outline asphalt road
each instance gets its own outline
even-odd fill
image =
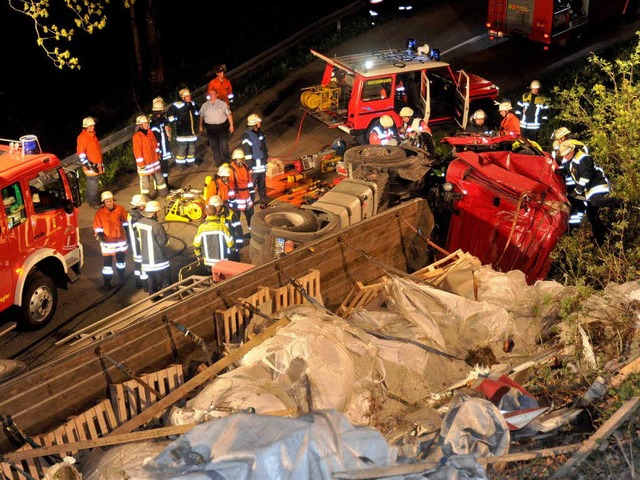
[[[376,27],[372,32],[338,46],[330,55],[376,50],[404,45],[408,37],[415,38],[419,44],[427,43],[441,50],[442,60],[450,62],[454,68],[468,71],[490,79],[500,86],[502,95],[512,92],[523,92],[532,79],[553,68],[561,68],[569,62],[595,48],[623,35],[631,37],[638,26],[630,25],[593,38],[578,51],[571,51],[560,48],[544,52],[540,45],[510,40],[497,43],[487,39],[484,23],[486,3],[470,0],[439,2],[408,19],[402,19]],[[49,326],[37,332],[9,332],[0,338],[0,358],[11,358],[26,362],[31,368],[56,355],[64,354],[66,346],[55,347],[53,343],[133,303],[145,299],[147,294],[135,288],[130,263],[127,282],[120,286],[115,278],[116,287],[106,295],[100,294],[102,258],[91,227],[95,210],[84,204],[80,209],[81,238],[85,247],[85,262],[81,279],[60,294],[57,315]],[[255,112],[263,117],[263,128],[267,135],[271,157],[291,159],[319,151],[344,134],[320,124],[314,119],[303,115],[299,107],[300,88],[319,83],[324,65],[318,60],[269,91],[255,98],[252,103],[234,112],[235,124],[238,129],[232,137],[231,148],[237,146],[248,115]],[[195,224],[169,223],[167,229],[171,237],[170,247],[173,278],[177,279],[179,269],[195,260],[191,243],[196,230]],[[169,180],[175,186],[202,188],[205,176],[211,173],[211,155],[203,140],[199,145],[198,156],[206,159],[202,165],[183,171],[173,171]],[[117,202],[126,206],[138,189],[138,177],[124,178],[115,192]],[[248,256],[246,247],[242,259],[248,262]]]

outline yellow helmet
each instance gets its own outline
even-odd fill
[[[414,113],[414,111],[409,107],[404,107],[400,110],[399,115],[401,117],[412,117]]]
[[[568,140],[563,142],[559,145],[558,153],[563,157],[569,154],[575,150],[575,145],[572,141]]]
[[[394,121],[392,117],[388,115],[384,115],[380,117],[380,123],[383,127],[387,128],[391,128],[394,124]]]
[[[145,115],[138,115],[136,119],[136,125],[140,125],[144,123],[149,123],[148,117]]]
[[[157,201],[150,201],[146,203],[145,207],[144,212],[149,213],[154,213],[160,211],[161,209],[160,203]]]
[[[217,171],[217,175],[221,177],[229,177],[231,172],[230,168],[228,164],[225,163],[221,165],[220,166]]]
[[[541,87],[541,85],[539,81],[537,80],[533,80],[530,85],[530,89],[540,89]]]
[[[222,199],[217,195],[214,195],[210,197],[209,201],[209,205],[214,207],[218,207],[223,205]]]
[[[237,148],[233,150],[231,157],[232,160],[243,160],[245,159],[245,155],[243,150],[241,148]]]
[[[247,125],[250,126],[254,126],[262,122],[262,120],[258,115],[254,113],[255,114],[250,114],[247,119]]]
[[[507,101],[499,104],[499,109],[498,107],[499,112],[506,111],[511,111],[513,108],[511,102]]]

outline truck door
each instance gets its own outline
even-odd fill
[[[420,76],[420,98],[421,104],[423,107],[424,113],[423,120],[428,124],[431,113],[430,88],[430,83],[427,77],[426,70],[422,70]]]
[[[17,273],[22,265],[24,240],[28,235],[28,227],[24,196],[20,183],[16,182],[1,189],[3,205],[2,219],[0,223],[1,230],[0,235],[0,275],[3,280],[0,284],[0,305],[2,310],[14,304],[14,290],[17,278]]]
[[[460,70],[459,72],[457,85],[454,117],[459,126],[463,129],[465,129],[468,121],[470,97],[469,81],[469,77],[464,70]]]

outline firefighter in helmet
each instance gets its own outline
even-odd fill
[[[126,280],[125,270],[126,266],[126,253],[128,249],[127,235],[128,221],[126,210],[120,205],[116,203],[113,193],[109,191],[104,191],[101,196],[102,205],[96,212],[93,223],[93,227],[96,239],[98,240],[103,258],[103,266],[102,270],[103,280],[102,290],[105,292],[112,288],[111,281],[114,273],[113,264],[113,259],[115,256],[115,267],[122,285]]]
[[[211,267],[220,260],[229,258],[235,246],[235,242],[227,224],[227,220],[225,216],[225,206],[221,198],[214,194],[209,200],[206,208],[207,214],[205,221],[199,225],[193,242],[194,252],[196,256],[201,257],[203,262],[206,267]]]
[[[517,116],[513,113],[513,109],[512,105],[510,101],[504,101],[499,104],[498,109],[501,116],[503,117],[500,126],[500,133],[504,135],[513,134],[521,134],[520,122]]]
[[[539,93],[542,84],[537,80],[533,80],[530,85],[530,91],[523,94],[521,100],[517,102],[518,108],[516,112],[520,119],[520,123],[521,133],[530,140],[536,141],[538,138],[538,134],[542,124],[547,120],[547,112],[549,108],[545,100]]]
[[[368,143],[372,145],[388,145],[392,146],[398,144],[398,132],[393,118],[389,115],[383,115],[374,121],[369,132]]]
[[[239,219],[242,211],[243,212],[249,229],[254,210],[254,206],[252,198],[255,193],[250,168],[246,165],[244,152],[241,147],[233,150],[231,157],[232,161],[229,166],[231,174],[229,178],[229,206],[237,215]]]

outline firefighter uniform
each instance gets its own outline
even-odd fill
[[[136,161],[138,174],[140,181],[140,191],[142,195],[149,196],[151,189],[151,182],[154,182],[155,192],[160,196],[165,198],[168,194],[168,189],[161,171],[160,159],[158,154],[159,148],[158,143],[154,134],[149,128],[149,122],[146,116],[143,115],[138,117],[136,123],[140,126],[132,138],[133,144],[133,153]]]
[[[182,99],[173,103],[167,111],[167,118],[171,123],[175,123],[176,141],[178,146],[176,157],[176,164],[182,166],[194,165],[195,161],[195,154],[199,124],[199,109],[195,103],[191,100],[191,94],[188,89],[184,89],[179,92]]]
[[[142,258],[139,233],[135,225],[142,216],[142,210],[146,204],[146,201],[142,195],[137,194],[133,196],[131,203],[131,208],[127,216],[128,226],[128,238],[134,264],[134,269],[135,283],[136,287],[141,288],[148,289],[147,281],[148,277],[146,273],[142,271],[141,266]]]
[[[258,193],[262,207],[266,207],[268,202],[266,183],[266,171],[268,159],[268,152],[266,138],[265,134],[261,130],[261,118],[256,114],[250,114],[247,120],[248,129],[242,134],[241,141],[242,149],[245,155],[245,159],[251,171],[253,184]],[[253,199],[255,203],[255,193]]]
[[[232,162],[230,165],[231,174],[229,180],[229,208],[237,213],[238,219],[243,211],[249,228],[253,214],[254,206],[252,197],[255,193],[250,170],[244,162],[244,152],[240,149],[235,149],[232,154]]]
[[[531,91],[524,93],[521,99],[517,104],[519,108],[516,112],[520,119],[520,126],[522,134],[531,140],[537,140],[540,128],[543,122],[547,120],[547,112],[549,108],[544,98],[540,96],[538,92],[540,87],[540,83],[534,80],[531,84]]]
[[[141,270],[148,275],[148,285],[149,295],[152,295],[158,291],[168,287],[171,283],[171,279],[170,264],[164,247],[168,245],[169,240],[164,227],[157,221],[157,213],[161,208],[158,202],[151,201],[146,204],[142,217],[135,223],[135,227],[139,234],[141,250]]]
[[[369,134],[368,143],[372,145],[397,145],[398,141],[398,132],[392,117],[388,115],[383,115],[383,116],[375,120]]]
[[[512,111],[512,106],[510,102],[503,102],[499,104],[499,112],[503,118],[500,125],[500,134],[521,134],[520,123],[518,118]]]
[[[235,246],[234,240],[227,223],[227,218],[223,215],[218,215],[212,212],[208,214],[205,221],[199,226],[193,242],[194,252],[198,257],[202,256],[205,265],[211,267],[220,260],[229,258]]]
[[[95,121],[92,117],[88,117],[82,120],[83,129],[77,138],[77,147],[76,151],[79,157],[85,175],[87,180],[85,191],[86,199],[90,206],[97,209],[99,205],[98,190],[99,176],[104,173],[103,157],[100,144],[95,131]]]
[[[216,91],[219,99],[224,101],[229,106],[233,101],[234,94],[233,93],[232,85],[228,78],[226,78],[223,67],[218,67],[216,70],[216,76],[209,83],[207,89],[208,92],[212,90]]]
[[[104,191],[101,197],[103,204],[96,212],[93,223],[93,227],[96,238],[100,243],[101,251],[103,258],[103,266],[102,270],[103,280],[103,287],[106,291],[111,288],[111,281],[114,273],[113,266],[113,257],[115,257],[117,271],[121,282],[125,282],[126,253],[128,249],[127,236],[126,230],[128,227],[127,211],[120,205],[116,204],[112,192]]]
[[[159,146],[160,152],[160,160],[161,172],[168,189],[169,187],[169,175],[170,161],[173,156],[170,149],[171,131],[168,120],[164,112],[164,101],[160,96],[153,99],[152,110],[150,117],[150,127],[155,136]]]
[[[208,204],[211,197],[215,195],[219,196],[226,205],[228,205],[229,199],[229,179],[231,171],[227,164],[224,164],[219,167],[217,172],[212,179],[209,175],[205,180],[205,185],[203,193],[203,196]]]
[[[412,146],[433,152],[435,148],[431,130],[427,123],[423,119],[414,116],[414,110],[408,107],[403,107],[399,113],[402,123],[398,130],[398,136],[401,144]]]

